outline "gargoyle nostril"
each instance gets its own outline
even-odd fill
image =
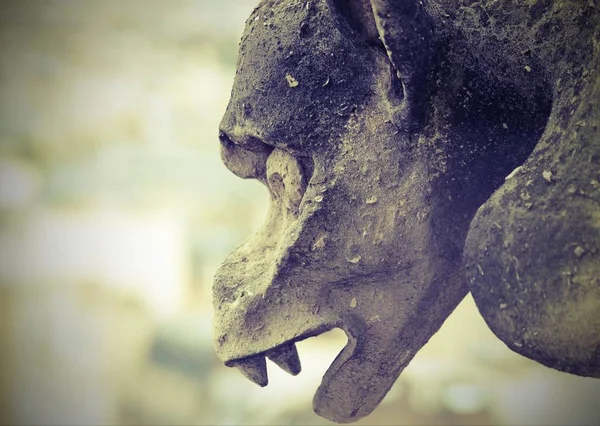
[[[224,147],[228,148],[239,147],[254,152],[263,152],[267,151],[270,153],[274,148],[271,146],[266,144],[259,138],[253,135],[241,132],[237,132],[235,130],[231,132],[219,131],[219,139]]]
[[[221,131],[219,133],[219,139],[222,145],[226,148],[231,148],[234,143],[225,132]]]
[[[240,143],[246,149],[257,152],[260,151],[268,151],[269,153],[273,151],[274,147],[266,144],[259,138],[251,135],[246,135],[245,137],[241,138]]]

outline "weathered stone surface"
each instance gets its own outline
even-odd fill
[[[350,340],[327,372],[313,402],[316,413],[337,422],[352,422],[371,413],[408,363],[470,289],[490,329],[512,349],[553,368],[594,377],[600,377],[600,182],[599,169],[600,15],[597,3],[580,1],[428,1],[354,0],[283,1],[263,0],[250,17],[241,44],[232,97],[220,129],[224,163],[238,176],[261,180],[272,192],[271,212],[265,226],[230,255],[214,279],[215,339],[218,356],[228,365],[241,367],[265,357],[275,358],[295,342],[340,326]]]
[[[493,194],[479,210],[471,225],[465,248],[465,258],[471,290],[481,312],[491,329],[513,350],[553,368],[585,376],[600,377],[600,184],[600,135],[598,129],[600,122],[600,49],[599,18],[597,4],[590,2],[557,2],[548,6],[548,11],[535,26],[536,30],[527,42],[533,48],[531,54],[539,57],[541,70],[547,74],[553,99],[552,110],[546,127],[534,150],[518,172]],[[532,18],[541,6],[531,9]]]

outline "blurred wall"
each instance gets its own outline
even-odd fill
[[[263,219],[267,195],[257,184],[239,182],[220,164],[216,134],[220,116],[225,109],[234,68],[237,44],[252,1],[166,1],[42,0],[38,1],[3,1],[0,5],[0,205],[1,380],[0,419],[6,423],[35,424],[108,424],[120,421],[120,390],[146,363],[160,324],[191,311],[210,322],[210,280],[222,257]],[[201,335],[205,352],[212,354],[209,334]],[[234,213],[241,210],[248,212],[242,218]]]

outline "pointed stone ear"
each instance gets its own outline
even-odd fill
[[[416,131],[423,125],[426,117],[426,110],[431,91],[431,79],[433,66],[434,46],[432,21],[419,0],[370,0],[375,22],[380,39],[384,46],[398,78],[400,87],[396,92],[390,94],[389,101],[393,113],[392,120],[396,126],[406,131]]]
[[[356,34],[370,45],[384,50],[392,64],[394,73],[387,98],[391,112],[391,120],[399,129],[409,132],[416,131],[423,126],[426,116],[426,110],[431,91],[431,80],[434,50],[433,35],[433,26],[430,18],[419,0],[330,0],[340,16],[347,24],[346,28]]]
[[[339,18],[344,21],[346,25],[340,25],[340,31],[345,32],[344,28],[358,36],[369,44],[374,46],[383,47],[381,43],[370,0],[329,0],[335,9]]]

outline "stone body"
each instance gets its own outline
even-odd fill
[[[249,19],[242,39],[232,97],[220,128],[223,161],[235,175],[262,181],[271,192],[272,206],[265,226],[232,253],[214,278],[215,348],[226,365],[239,367],[245,375],[262,386],[267,384],[265,355],[295,375],[301,368],[293,343],[339,326],[350,340],[325,375],[313,401],[316,413],[337,422],[351,422],[370,414],[414,355],[431,338],[469,289],[490,329],[513,350],[555,369],[600,378],[600,5],[595,1],[509,0],[505,1],[431,0],[426,2],[383,0],[262,0]]]

